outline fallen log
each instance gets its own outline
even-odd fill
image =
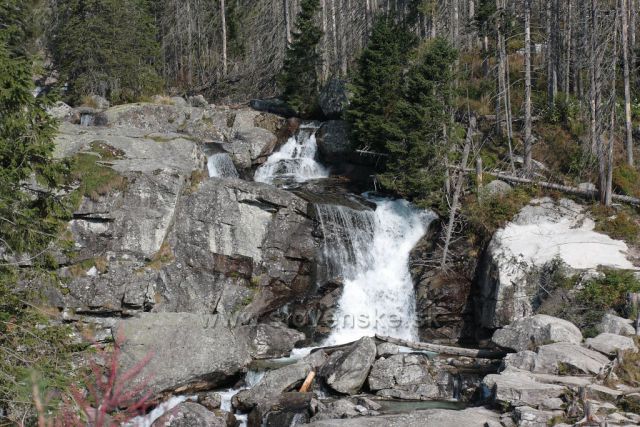
[[[485,174],[490,175],[505,181],[518,184],[525,184],[534,185],[567,193],[592,198],[598,198],[599,194],[597,190],[590,190],[553,183],[514,176],[498,171],[486,171]],[[640,206],[640,199],[634,197],[616,194],[612,194],[612,200],[615,201],[631,204],[636,206]],[[464,168],[464,172],[471,172],[475,173],[476,169]],[[453,166],[453,169],[459,169],[461,168]]]
[[[378,340],[419,350],[424,350],[446,355],[460,356],[473,358],[496,359],[501,359],[507,354],[506,352],[481,349],[474,349],[419,342],[415,342],[407,340],[377,335],[375,336]]]
[[[308,392],[313,381],[316,375],[316,371],[310,371],[310,372],[306,378],[299,391],[301,393],[306,393]]]

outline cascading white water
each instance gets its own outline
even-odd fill
[[[409,255],[411,250],[426,232],[429,224],[436,217],[433,213],[415,208],[408,201],[370,198],[378,206],[374,212],[365,212],[332,205],[318,206],[318,212],[325,237],[325,252],[329,270],[334,274],[339,271],[344,280],[343,290],[334,319],[333,329],[325,344],[332,345],[346,343],[363,337],[378,334],[413,340],[417,338],[416,314],[414,288],[409,269]]]
[[[213,154],[208,157],[208,171],[210,177],[229,178],[239,178],[239,175],[231,158],[227,153],[216,153],[218,154]]]
[[[316,133],[319,128],[316,124],[303,124],[299,130],[296,136],[292,137],[281,147],[279,151],[271,155],[264,164],[257,169],[254,177],[255,181],[272,184],[277,181],[301,183],[313,179],[323,178],[328,176],[328,171],[319,163],[315,160],[317,150]]]

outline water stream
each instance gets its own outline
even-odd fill
[[[276,152],[272,154],[264,164],[257,169],[254,177],[255,181],[272,184],[277,183],[299,183],[314,179],[324,178],[328,176],[328,170],[316,161],[317,146],[316,139],[316,133],[320,127],[315,123],[307,123],[302,125],[296,135],[292,137]]]
[[[367,336],[378,334],[413,340],[417,339],[416,313],[414,288],[409,269],[409,256],[412,249],[426,232],[429,224],[435,218],[433,213],[413,207],[408,201],[367,197],[378,206],[374,212],[358,211],[340,206],[330,205],[318,206],[318,213],[325,238],[324,249],[325,261],[328,265],[327,270],[342,277],[344,282],[343,290],[334,319],[334,327],[325,344],[330,345],[342,344]]]

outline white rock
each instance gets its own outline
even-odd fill
[[[530,349],[534,349],[543,344],[558,342],[565,342],[579,344],[582,342],[582,334],[578,328],[570,322],[565,320],[546,315],[537,315],[517,320],[501,329],[497,330],[492,337],[492,341],[501,347],[517,351],[522,351]]]
[[[532,303],[536,300],[539,290],[539,279],[536,274],[542,266],[558,258],[572,270],[590,270],[602,266],[621,269],[636,269],[626,255],[628,248],[624,242],[616,240],[595,231],[595,223],[584,211],[583,207],[568,199],[563,199],[557,202],[549,198],[533,200],[530,205],[523,208],[513,221],[495,233],[487,251],[487,259],[480,281],[482,307],[479,313],[481,326],[494,329],[507,325],[517,319],[533,314]]]

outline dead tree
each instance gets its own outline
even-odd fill
[[[525,71],[525,78],[524,123],[524,168],[526,172],[530,172],[532,165],[532,115],[531,92],[531,4],[532,0],[525,0],[525,47],[524,45],[525,53],[524,61]]]
[[[627,9],[627,0],[620,0],[621,9],[620,11],[622,27],[621,30],[623,65],[624,92],[625,98],[625,116],[626,146],[627,162],[629,166],[634,166],[633,149],[633,134],[631,114],[631,101],[630,78],[629,47],[628,38],[629,40],[629,29]]]

